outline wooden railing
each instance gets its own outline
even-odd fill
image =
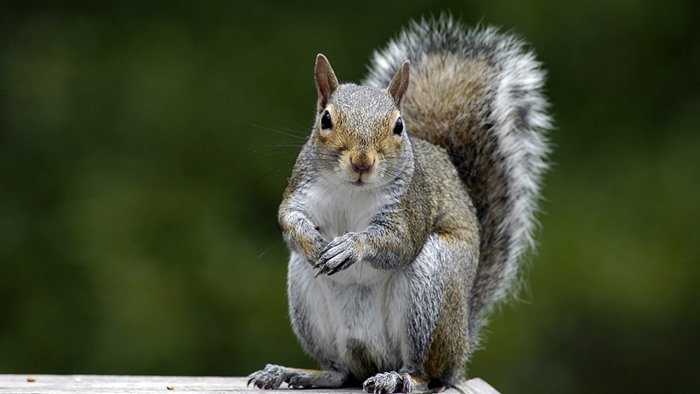
[[[265,391],[246,386],[247,378],[235,377],[191,377],[169,376],[121,376],[99,375],[0,375],[0,393],[137,393],[141,394],[150,393],[161,393],[165,394],[178,392],[197,393],[238,393],[273,394],[275,391]],[[443,394],[499,394],[496,390],[481,379],[476,378],[463,382],[455,387],[443,392]],[[343,389],[326,389],[292,390],[300,394],[308,393],[319,394],[358,394],[363,392],[359,389],[345,388]],[[292,391],[285,388],[277,391]]]

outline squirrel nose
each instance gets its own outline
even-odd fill
[[[354,171],[361,174],[369,171],[373,167],[374,163],[374,159],[365,154],[359,155],[359,158],[353,159],[352,155],[350,158],[350,163]]]

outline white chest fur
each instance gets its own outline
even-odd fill
[[[371,220],[389,200],[386,196],[387,192],[383,190],[369,189],[364,186],[348,185],[335,185],[320,179],[307,190],[308,210],[313,219],[320,228],[322,235],[329,240],[349,232],[356,232],[364,230],[369,224]]]
[[[385,190],[369,189],[363,186],[349,185],[335,185],[320,178],[306,192],[307,196],[307,210],[323,237],[330,242],[335,238],[350,232],[360,232],[366,229],[375,215],[390,201]],[[366,262],[360,261],[347,269],[328,277],[331,281],[350,284],[364,284],[375,283],[386,278],[389,272],[377,270],[372,267]]]

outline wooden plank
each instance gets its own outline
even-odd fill
[[[467,381],[457,384],[453,390],[447,390],[449,391],[458,392],[461,394],[499,394],[499,392],[487,383],[481,379],[477,378],[474,378]]]
[[[71,393],[158,393],[163,394],[180,392],[195,393],[271,393],[282,391],[289,392],[286,388],[275,391],[265,391],[247,387],[247,379],[240,377],[192,377],[170,376],[126,376],[92,375],[11,375],[0,375],[0,393],[54,393],[58,394]],[[447,390],[444,394],[498,394],[498,392],[481,379],[472,379],[459,385],[454,389]],[[301,392],[317,394],[355,394],[362,393],[361,389],[346,388],[342,389],[319,389],[297,390]]]

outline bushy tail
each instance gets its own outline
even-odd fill
[[[482,231],[479,267],[471,301],[470,323],[475,343],[479,326],[485,322],[488,313],[497,302],[518,293],[520,283],[518,279],[524,253],[534,248],[533,233],[542,177],[548,166],[546,159],[549,150],[545,131],[552,126],[546,111],[548,104],[541,91],[546,75],[533,55],[515,36],[499,33],[494,27],[467,29],[449,16],[444,15],[437,19],[414,22],[382,50],[374,54],[365,84],[378,87],[386,87],[396,71],[406,59],[411,61],[410,83],[403,105],[403,114],[409,133],[447,149],[467,186],[476,208]]]

